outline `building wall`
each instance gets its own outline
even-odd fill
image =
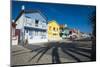
[[[13,45],[18,45],[18,36],[16,34],[16,25],[13,21],[12,23],[11,32],[12,32],[11,36],[12,42],[11,40],[12,44]]]
[[[33,28],[33,30],[25,29],[25,39],[28,39],[29,44],[30,43],[34,42],[32,43],[41,42],[47,42],[47,32],[34,30]]]
[[[29,13],[24,15],[27,17],[30,17],[32,19],[38,19],[43,22],[46,22],[46,19],[39,13]]]
[[[47,25],[46,21],[41,15],[37,13],[38,14],[32,13],[31,14],[27,13],[29,14],[24,14],[20,17],[16,23],[17,23],[17,27],[15,28],[20,29],[20,40],[24,42],[25,42],[26,38],[27,39],[29,44],[43,42],[47,42],[48,41],[47,34]],[[38,24],[36,24],[36,22],[38,19]]]
[[[23,26],[24,22],[24,14],[23,13],[17,21],[16,20],[17,27],[16,25],[16,29],[22,29],[24,25]]]
[[[11,28],[12,34],[10,35],[15,36],[15,28],[11,27],[13,28]]]
[[[36,18],[34,16],[30,17],[28,14],[26,17],[25,15],[24,22],[25,20],[24,26],[33,27],[43,29],[47,29],[47,25],[46,21],[42,20],[41,21],[42,17],[41,19],[37,16]],[[38,24],[35,23],[36,20],[38,21]],[[28,18],[28,16],[29,16],[29,17]],[[34,18],[33,19],[33,17],[34,17]]]
[[[24,41],[23,42],[24,38],[24,25],[25,19],[24,18],[25,14],[22,14],[18,19],[16,22],[17,26],[16,25],[16,29],[19,29],[20,31],[19,37],[20,37],[19,41],[22,45]]]
[[[68,38],[69,32],[69,31],[68,27],[64,25],[60,25],[60,38],[61,36],[63,40],[64,39]]]
[[[60,33],[59,26],[56,21],[53,20],[53,21],[48,22],[48,38],[49,42],[51,40],[60,40],[60,34],[59,36]]]

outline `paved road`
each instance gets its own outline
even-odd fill
[[[36,45],[32,44],[34,45],[29,45],[25,47],[21,46],[12,46],[12,59],[11,64],[14,65],[21,65],[34,64],[32,65],[37,64],[53,64],[58,63],[56,64],[60,63],[64,63],[67,62],[65,63],[69,62],[67,63],[72,62],[79,62],[90,61],[91,59],[90,60],[91,56],[91,45],[92,45],[91,41],[87,42],[76,42],[78,41],[72,42],[64,42],[60,41],[62,42],[51,42],[38,45],[34,44]]]

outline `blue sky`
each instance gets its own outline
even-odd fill
[[[94,6],[86,6],[78,5],[64,4],[54,4],[46,3],[32,2],[28,2],[16,1],[12,1],[12,19],[13,19],[15,20],[21,10],[21,6],[23,5],[25,6],[25,10],[32,10],[37,9],[41,11],[47,18],[47,21],[55,20],[60,24],[67,24],[69,28],[74,28],[78,29],[82,32],[84,32],[88,33],[92,32],[92,27],[89,20],[89,16],[93,13],[92,12],[96,10],[96,7]]]

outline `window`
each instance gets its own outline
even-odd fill
[[[35,30],[35,36],[37,36],[37,32]]]
[[[39,20],[35,20],[35,23],[38,24]]]
[[[38,37],[39,33],[37,30],[37,35]]]
[[[52,34],[56,36],[57,34],[56,33]]]
[[[26,33],[28,33],[28,30],[26,30]]]
[[[32,35],[32,31],[30,31],[29,33],[30,37]]]
[[[35,26],[38,26],[39,20],[35,20]]]
[[[32,31],[29,32],[30,39],[32,39],[33,38]]]
[[[45,23],[42,23],[42,28],[46,28],[46,27]]]
[[[32,21],[31,18],[26,17],[26,21],[25,25],[31,26],[32,25]]]
[[[35,31],[35,36],[38,36],[38,31]]]
[[[46,32],[41,32],[41,39],[45,39],[46,38],[45,33]]]
[[[69,31],[69,34],[72,34],[72,31]]]
[[[55,32],[55,27],[53,29]]]
[[[38,34],[40,37],[41,33],[41,32],[39,32]]]
[[[35,31],[33,31],[33,37],[35,35]]]
[[[49,30],[51,30],[51,26],[50,25]]]
[[[58,27],[57,30],[58,32]]]

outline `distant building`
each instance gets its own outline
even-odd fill
[[[64,25],[60,25],[60,37],[62,37],[62,39],[66,39],[69,34],[69,29],[66,24]]]
[[[81,39],[82,37],[82,32],[81,34],[80,30],[77,30],[77,39]]]
[[[69,37],[73,39],[78,39],[76,40],[82,39],[82,37],[83,33],[79,31],[81,30],[77,29],[73,28],[75,29],[71,29],[69,33]]]
[[[58,41],[62,38],[60,38],[60,33],[59,24],[54,20],[50,21],[48,23],[48,40],[50,41],[54,40],[52,41]]]
[[[78,29],[77,31],[74,27],[74,29],[70,29],[69,34],[69,38],[72,39],[78,39]]]
[[[82,33],[81,38],[84,39],[86,38],[91,39],[91,35],[86,33]]]
[[[26,7],[22,6],[22,9],[20,13],[17,17],[15,21],[16,25],[17,23],[16,29],[18,29],[20,31],[19,36],[20,40],[20,44],[21,42],[22,44],[27,42],[27,43],[31,44],[34,43],[47,42],[48,41],[47,34],[47,20],[45,16],[38,10],[25,10],[25,8]]]

